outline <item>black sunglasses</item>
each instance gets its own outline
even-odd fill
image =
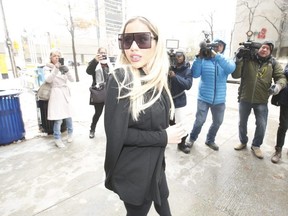
[[[132,44],[134,40],[140,49],[147,49],[151,48],[151,39],[153,39],[157,40],[157,37],[152,37],[150,32],[141,32],[137,33],[131,33],[119,34],[118,36],[118,40],[119,48],[122,49],[130,49],[130,48]]]

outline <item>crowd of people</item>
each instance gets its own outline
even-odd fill
[[[89,132],[89,138],[94,139],[97,123],[104,109],[104,125],[106,137],[106,148],[104,169],[106,174],[105,186],[119,195],[127,211],[127,216],[138,215],[147,215],[153,203],[158,214],[167,216],[171,215],[168,199],[169,191],[165,174],[165,149],[167,145],[177,145],[178,150],[187,154],[196,142],[210,110],[212,118],[212,122],[207,133],[205,145],[217,152],[219,148],[215,141],[217,133],[224,119],[227,87],[227,79],[229,75],[236,79],[241,79],[238,92],[239,112],[239,143],[234,146],[235,150],[239,151],[244,149],[248,146],[247,123],[252,110],[255,116],[256,126],[254,136],[251,142],[251,151],[259,160],[264,157],[261,147],[264,138],[268,116],[268,100],[271,95],[279,95],[277,103],[280,107],[279,126],[276,136],[275,151],[270,159],[274,164],[280,161],[286,133],[288,126],[288,91],[287,86],[288,64],[284,71],[280,64],[272,55],[274,44],[266,40],[255,53],[249,53],[238,50],[234,58],[229,58],[224,55],[226,44],[223,40],[219,39],[212,41],[217,46],[209,47],[201,47],[191,66],[187,62],[184,50],[177,50],[175,56],[175,64],[171,66],[165,45],[164,36],[158,26],[145,17],[138,16],[127,20],[118,36],[119,54],[116,68],[109,63],[106,48],[100,47],[95,57],[89,63],[86,71],[92,78],[92,87],[104,81],[106,87],[106,98],[104,102],[97,103],[89,102],[95,108]],[[53,120],[54,124],[53,132],[56,145],[61,148],[66,147],[61,140],[60,125],[65,118],[68,131],[68,142],[72,142],[73,127],[72,122],[72,114],[70,110],[70,92],[66,82],[73,80],[68,68],[59,63],[60,53],[53,51],[50,56],[50,61],[46,66],[49,72],[45,80],[53,85],[48,107],[48,119]],[[194,80],[199,78],[199,84],[195,120],[193,125],[190,121],[191,133],[188,132],[184,123],[187,116],[187,102],[186,91],[190,89]]]

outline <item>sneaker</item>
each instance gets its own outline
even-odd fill
[[[263,154],[260,148],[261,147],[251,146],[251,149],[255,156],[260,159],[263,159]]]
[[[272,155],[271,162],[276,163],[278,163],[280,161],[281,157],[281,152],[277,151],[274,151],[276,152]]]
[[[95,137],[95,132],[94,131],[90,131],[89,138],[91,139]]]
[[[66,147],[62,141],[61,139],[57,139],[56,138],[55,143],[58,148],[65,148]]]
[[[212,143],[208,144],[210,143],[205,143],[207,146],[215,151],[218,151],[219,149],[218,144],[217,146],[214,142]]]
[[[72,134],[68,134],[68,137],[67,142],[70,143],[73,141],[73,137]]]
[[[185,145],[189,148],[191,149],[193,146],[195,141],[193,140],[188,140],[190,141],[186,141]]]
[[[184,144],[185,145],[181,144],[178,144],[178,149],[186,154],[190,153],[190,148]]]
[[[236,150],[241,150],[247,147],[247,144],[240,143],[240,144],[235,145],[234,148]]]

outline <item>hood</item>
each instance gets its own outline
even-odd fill
[[[223,40],[219,39],[216,39],[212,42],[216,43],[220,43],[223,44],[224,47],[222,52],[223,54],[226,48],[226,44]]]
[[[270,51],[271,55],[272,53],[274,48],[274,44],[270,41],[265,41],[261,44],[264,45],[268,45],[270,48],[271,53]]]

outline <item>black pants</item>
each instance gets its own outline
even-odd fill
[[[95,129],[98,121],[103,111],[104,103],[96,103],[98,104],[94,104],[94,106],[95,112],[93,116],[92,121],[90,128],[90,132],[91,131],[95,132]]]
[[[282,149],[282,148],[284,144],[286,133],[288,126],[288,107],[286,106],[282,106],[281,104],[280,108],[279,123],[278,132],[277,130],[277,135],[276,148],[278,148]]]
[[[160,216],[171,216],[170,208],[168,200],[168,197],[169,191],[166,179],[166,176],[164,172],[160,186],[161,205],[159,205],[155,203],[154,204],[155,209]],[[147,216],[152,204],[152,200],[146,200],[142,205],[138,206],[134,205],[124,202],[125,207],[127,212],[127,215],[125,216]]]

